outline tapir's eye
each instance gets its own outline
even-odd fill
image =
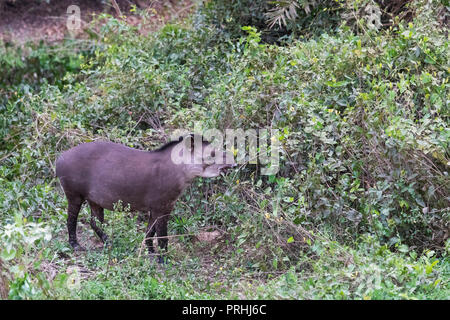
[[[214,149],[211,153],[211,157],[215,157],[215,152]]]

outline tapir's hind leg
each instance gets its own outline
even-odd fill
[[[82,204],[84,200],[81,196],[67,196],[68,202],[68,214],[67,225],[69,237],[69,243],[73,248],[75,250],[80,250],[83,248],[78,244],[76,232],[77,226],[77,221],[80,209]]]
[[[104,209],[98,205],[88,200],[91,210],[91,215],[90,224],[92,228],[99,238],[100,238],[105,244],[107,240],[107,236],[100,227],[96,224],[96,220],[98,220],[102,225],[104,221]]]
[[[155,253],[153,243],[153,236],[155,235],[156,231],[156,220],[154,216],[153,217],[152,212],[150,212],[148,216],[148,225],[147,230],[145,236],[145,242],[147,246],[149,254],[152,255]]]

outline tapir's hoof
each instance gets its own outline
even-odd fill
[[[157,255],[153,253],[149,255],[150,260],[152,263],[156,263],[157,262],[159,264],[164,265],[168,264],[168,261],[167,257],[164,257]]]
[[[149,255],[149,259],[151,263],[155,263],[159,262],[159,256],[155,255],[157,254],[151,253]]]
[[[102,242],[104,243],[104,248],[107,249],[111,249],[112,247],[112,241],[108,239],[106,239]]]
[[[158,259],[158,263],[164,265],[168,264],[168,258],[166,257],[159,256]]]
[[[85,251],[85,248],[84,248],[80,245],[78,243],[75,243],[71,244],[72,247],[75,252],[78,252]]]

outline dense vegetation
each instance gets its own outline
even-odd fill
[[[270,26],[270,10],[262,8],[265,24],[240,21],[248,1],[215,1],[208,1],[189,21],[164,26],[160,31],[144,36],[122,21],[104,15],[93,23],[102,27],[89,41],[68,41],[55,45],[30,45],[20,48],[5,43],[0,49],[0,222],[0,294],[11,299],[55,298],[245,298],[356,299],[448,299],[449,295],[449,155],[449,51],[444,1],[415,1],[412,16],[407,20],[398,19],[384,28],[370,28],[364,19],[345,19],[350,9],[358,18],[368,1],[358,2],[360,7],[337,6],[326,17],[327,2],[298,14],[289,23]],[[193,128],[197,121],[205,128],[275,128],[281,131],[281,170],[274,176],[261,176],[257,165],[246,165],[222,178],[197,180],[178,201],[170,227],[169,259],[173,262],[164,268],[149,263],[142,246],[144,225],[127,212],[106,212],[106,229],[114,241],[111,248],[100,249],[87,222],[79,230],[79,241],[90,250],[80,254],[72,252],[66,240],[66,201],[53,172],[58,153],[82,142],[106,139],[149,150],[163,143],[174,128]],[[221,236],[211,242],[199,241],[197,234],[217,230]],[[89,215],[88,208],[83,209],[81,220]]]

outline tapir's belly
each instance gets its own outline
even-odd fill
[[[126,209],[129,205],[131,211],[148,211],[152,203],[158,199],[158,190],[159,183],[156,175],[152,175],[151,172],[143,172],[134,166],[132,162],[118,168],[115,166],[110,168],[102,164],[101,168],[93,168],[89,182],[88,192],[86,198],[104,208],[111,210],[118,209],[114,206],[121,200],[122,209]]]

